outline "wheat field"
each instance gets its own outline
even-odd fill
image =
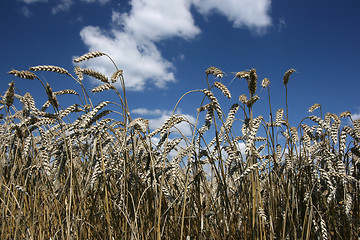
[[[91,69],[75,68],[73,74],[61,67],[46,65],[32,67],[28,70],[12,70],[8,73],[18,77],[17,81],[33,81],[43,88],[48,100],[44,103],[37,103],[31,93],[15,94],[15,81],[11,82],[1,96],[0,159],[0,239],[357,239],[360,234],[359,190],[360,172],[360,120],[354,120],[350,112],[323,114],[321,104],[315,104],[309,108],[309,115],[298,120],[298,126],[290,126],[288,119],[288,89],[294,69],[288,70],[284,75],[283,81],[286,98],[284,109],[272,109],[269,79],[258,80],[256,70],[240,71],[233,76],[247,81],[248,93],[231,92],[220,80],[225,76],[220,69],[213,67],[206,69],[204,77],[204,89],[189,90],[178,101],[185,101],[188,94],[200,94],[204,97],[196,112],[197,122],[192,124],[184,115],[174,114],[165,121],[160,128],[150,131],[148,119],[131,117],[126,95],[123,71],[119,69],[108,55],[102,52],[91,52],[73,60],[78,63],[100,57],[106,58],[114,63],[114,74],[110,77]],[[35,74],[39,71],[50,71],[72,79],[76,88],[56,91]],[[94,102],[84,85],[84,75],[100,80],[102,84],[92,89],[94,94],[106,91],[114,91],[119,100]],[[253,113],[259,100],[268,103],[268,111],[258,116]],[[230,109],[223,109],[216,94],[224,95],[233,104]],[[79,101],[67,107],[60,102],[68,95],[74,95]],[[181,123],[187,123],[193,131],[191,136],[184,135],[177,126]],[[257,94],[260,90],[266,92],[267,98],[260,99]],[[209,76],[216,80],[209,82]]]

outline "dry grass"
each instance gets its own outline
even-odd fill
[[[273,120],[268,79],[263,80],[261,86],[268,94],[269,108],[270,120],[266,121],[262,116],[253,116],[253,110],[259,98],[256,94],[258,84],[255,70],[237,72],[236,77],[243,78],[248,82],[249,93],[240,96],[240,101],[233,104],[226,115],[214,93],[220,89],[225,96],[231,97],[230,90],[218,81],[211,85],[208,80],[209,74],[221,79],[223,72],[217,68],[211,67],[205,72],[208,89],[188,91],[179,101],[189,94],[203,94],[204,99],[199,108],[196,126],[192,124],[183,116],[173,115],[157,130],[149,133],[148,120],[141,118],[132,119],[129,113],[124,87],[120,92],[109,82],[108,78],[91,70],[75,68],[75,77],[63,68],[52,66],[38,66],[29,69],[33,71],[51,71],[67,75],[80,85],[80,91],[67,89],[55,92],[32,72],[12,70],[8,73],[23,78],[36,79],[44,88],[48,100],[39,110],[30,92],[22,96],[14,93],[14,81],[1,99],[0,152],[0,239],[172,239],[189,237],[193,239],[356,239],[360,234],[359,190],[360,172],[360,121],[352,120],[350,111],[339,114],[312,115],[301,120],[299,126],[290,126],[287,118],[288,112],[287,100],[285,119],[283,109],[278,109]],[[104,101],[94,105],[82,83],[83,74],[87,74],[106,83],[93,89],[95,93],[107,90],[116,92],[120,103]],[[79,98],[79,102],[67,107],[63,106],[56,96],[72,94]],[[181,122],[187,122],[193,130],[193,136],[184,136],[176,127]],[[79,62],[107,54],[93,51],[75,60]],[[122,73],[116,66],[110,82],[124,81]],[[286,93],[290,75],[295,70],[291,69],[283,76]],[[313,112],[322,106],[314,104],[309,111]],[[345,125],[348,119],[352,121],[353,125]],[[278,141],[280,135],[284,136],[285,141]],[[161,141],[154,142],[155,137]],[[234,124],[241,125],[239,129]]]

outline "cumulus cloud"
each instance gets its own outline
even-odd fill
[[[217,0],[192,0],[198,11],[204,15],[208,15],[214,12],[222,15],[226,17],[229,21],[233,23],[233,26],[237,28],[241,28],[245,27],[256,33],[263,33],[266,27],[271,26],[271,19],[268,14],[271,4],[271,0],[224,0],[220,2]]]
[[[156,41],[171,37],[179,37],[189,39],[200,33],[200,29],[195,24],[192,16],[190,12],[190,2],[183,0],[171,0],[173,1],[165,0],[131,0],[132,9],[129,14],[123,14],[123,16],[125,31],[131,34],[136,38],[140,40],[147,39],[154,41]]]
[[[114,28],[107,32],[99,27],[89,26],[83,28],[80,34],[82,39],[89,49],[89,51],[103,51],[111,54],[115,61],[124,72],[126,86],[128,90],[144,90],[147,84],[154,85],[159,88],[164,88],[169,82],[175,82],[173,63],[163,57],[160,51],[156,45],[157,41],[173,37],[179,37],[185,39],[191,39],[201,32],[195,24],[192,16],[190,12],[190,2],[183,0],[176,0],[172,1],[164,0],[153,0],[149,1],[141,0],[131,0],[132,10],[128,13],[121,13],[114,11],[112,15],[112,21]],[[99,66],[104,69],[106,74],[110,74],[113,70],[109,64]],[[93,64],[86,67],[97,67]]]
[[[153,42],[147,41],[138,42],[128,33],[114,30],[108,33],[97,27],[89,26],[82,29],[80,36],[89,49],[89,51],[101,51],[109,53],[120,69],[124,69],[125,83],[128,90],[143,90],[146,82],[150,82],[160,88],[165,87],[166,83],[176,81],[172,69],[174,68],[173,64],[162,57],[160,52]],[[114,71],[114,67],[109,61],[95,60],[93,61],[85,62],[85,66],[99,71],[111,76]]]
[[[118,65],[118,67],[124,70],[125,81],[127,89],[137,91],[144,90],[149,84],[161,88],[166,87],[168,83],[175,82],[174,72],[175,68],[172,62],[164,58],[156,44],[163,40],[176,37],[187,40],[191,40],[202,32],[196,24],[190,10],[193,5],[202,14],[207,15],[214,12],[224,15],[233,23],[234,27],[246,27],[255,32],[259,33],[272,23],[268,13],[270,6],[270,0],[225,0],[221,2],[214,0],[130,0],[131,10],[128,12],[122,12],[113,11],[112,16],[112,29],[102,29],[96,26],[88,26],[83,28],[80,33],[82,39],[90,51],[102,51],[110,54]],[[103,70],[103,73],[110,75],[113,71],[113,67],[108,63],[97,62],[87,63],[86,61],[85,66]],[[96,0],[84,0],[82,1],[92,2]],[[181,58],[186,58],[183,54]]]
[[[162,126],[163,123],[172,115],[172,111],[166,110],[158,110],[160,109],[151,110],[144,108],[140,108],[131,110],[132,115],[133,114],[137,114],[145,118],[149,119],[149,126],[150,130],[154,130]],[[190,125],[186,122],[182,122],[178,124],[177,123],[176,128],[178,128],[180,132],[186,136],[190,136],[192,135],[192,131]],[[192,115],[186,114],[182,114],[181,110],[179,110],[174,113],[180,115],[186,118],[190,123],[194,124],[196,120]],[[148,117],[152,116],[152,118]]]

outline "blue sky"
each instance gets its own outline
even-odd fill
[[[129,1],[101,0],[4,0],[0,2],[0,26],[1,30],[0,47],[2,58],[0,62],[1,94],[6,91],[8,83],[15,79],[17,88],[23,93],[30,92],[41,107],[46,95],[38,82],[16,78],[6,73],[12,69],[24,70],[37,65],[54,65],[66,68],[71,72],[76,65],[72,62],[73,58],[91,51],[107,52],[124,72],[129,105],[134,117],[141,116],[150,120],[151,127],[156,127],[166,119],[181,96],[189,90],[206,88],[205,71],[210,66],[217,66],[226,73],[221,81],[229,88],[233,97],[230,101],[225,99],[219,91],[214,90],[226,113],[232,104],[238,102],[238,96],[248,92],[245,80],[234,79],[235,72],[256,68],[259,79],[258,92],[261,99],[255,108],[256,114],[268,118],[267,93],[261,90],[260,83],[264,77],[269,78],[273,110],[285,107],[285,89],[282,83],[283,74],[290,68],[296,69],[288,84],[289,98],[289,116],[291,124],[297,126],[303,117],[309,116],[308,109],[313,103],[321,103],[324,112],[340,113],[347,110],[351,111],[355,117],[360,117],[359,91],[360,87],[360,0],[337,1],[333,0],[272,1],[268,0],[133,0]],[[191,120],[196,119],[196,109],[200,104],[203,96],[199,92],[188,95],[180,104],[178,112],[185,114]],[[54,91],[77,87],[72,79],[54,73],[36,73],[44,80],[50,83]],[[89,67],[111,76],[115,70],[105,57],[85,62],[81,67]],[[100,93],[92,96],[96,99],[117,101],[114,94]],[[88,78],[86,84],[89,90],[100,83]],[[62,98],[60,102],[66,106],[73,104]],[[218,81],[213,76],[209,81]]]

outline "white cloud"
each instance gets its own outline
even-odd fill
[[[344,122],[344,124],[348,124],[352,126],[353,124],[353,122],[352,121],[360,119],[360,107],[355,107],[356,110],[354,114],[353,112],[351,115],[351,119],[348,117],[344,119],[341,119],[342,122]]]
[[[356,120],[360,119],[360,113],[354,113],[356,114],[352,114],[351,117],[352,120]],[[350,121],[352,125],[352,123],[350,119],[349,118],[349,123]]]
[[[271,0],[225,0],[221,1],[215,0],[192,0],[194,4],[200,13],[207,15],[215,12],[227,17],[228,20],[232,22],[234,27],[240,28],[247,27],[252,31],[256,33],[263,33],[266,27],[271,26],[271,19],[268,14],[269,10],[271,6]]]
[[[203,14],[208,14],[214,11],[225,16],[232,22],[235,27],[247,27],[253,32],[260,33],[271,24],[271,20],[267,13],[270,7],[270,0],[225,0],[221,2],[214,0],[130,0],[131,8],[129,13],[112,12],[112,28],[108,30],[101,29],[100,27],[90,26],[84,27],[80,34],[83,41],[87,46],[90,51],[102,51],[107,53],[113,57],[119,68],[123,69],[127,90],[133,90],[137,91],[144,90],[148,84],[161,88],[166,87],[168,83],[175,82],[173,63],[163,57],[156,44],[162,40],[177,37],[188,40],[192,39],[202,32],[195,23],[190,10],[191,6],[195,5],[199,12]],[[109,63],[97,61],[90,60],[93,62],[86,62],[84,66],[94,68],[97,70],[102,69],[105,74],[112,74],[113,70],[113,66]],[[82,0],[88,2],[93,2],[96,0]]]
[[[360,107],[357,107],[357,112],[355,114],[351,114],[351,118],[354,120],[360,119]]]
[[[124,23],[125,31],[131,33],[136,38],[141,40],[146,39],[156,41],[171,37],[178,37],[190,39],[200,33],[200,29],[195,24],[190,11],[190,2],[185,0],[131,0],[132,9],[131,12],[122,16]]]
[[[360,113],[358,114],[353,114],[352,116],[353,120],[355,120],[360,119]]]
[[[22,0],[24,3],[29,4],[39,2],[46,2],[49,0]]]
[[[132,10],[128,13],[120,13],[113,10],[112,21],[114,27],[109,33],[97,27],[90,26],[83,28],[80,34],[84,42],[88,47],[90,51],[102,51],[110,54],[118,65],[118,67],[124,70],[125,82],[127,90],[143,90],[149,82],[159,88],[164,88],[169,82],[175,82],[174,72],[173,74],[174,66],[170,61],[164,58],[155,43],[166,38],[179,37],[186,39],[194,38],[201,31],[194,23],[190,10],[190,2],[183,0],[176,0],[172,1],[164,0],[131,0]],[[104,64],[97,66],[104,69],[106,74],[112,73],[113,69],[109,64]],[[86,67],[96,67],[96,65],[86,63]]]
[[[166,83],[175,81],[174,75],[171,71],[173,67],[172,63],[163,58],[154,43],[150,41],[136,42],[130,33],[113,30],[113,31],[109,33],[104,32],[98,27],[89,26],[84,28],[83,28],[80,34],[83,41],[88,46],[90,51],[102,51],[110,54],[113,59],[120,69],[124,70],[125,83],[127,90],[143,90],[146,82],[151,82],[156,86],[160,88],[165,87]],[[102,72],[111,76],[115,69],[109,61],[96,60],[94,61],[85,62],[85,66]]]
[[[149,110],[145,108],[139,108],[131,110],[131,113],[137,114],[142,116],[155,115],[161,115],[163,111],[159,110],[161,109]]]
[[[61,2],[54,7],[53,7],[51,11],[53,15],[54,14],[55,14],[62,11],[66,12],[69,11],[70,7],[74,4],[73,0],[61,0]]]

